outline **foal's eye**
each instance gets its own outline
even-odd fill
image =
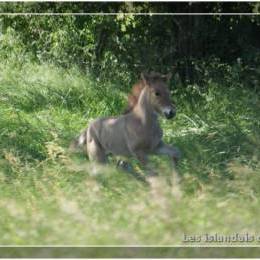
[[[155,92],[155,94],[156,96],[160,96],[160,93],[159,92]]]

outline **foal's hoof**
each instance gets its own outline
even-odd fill
[[[147,177],[157,177],[159,174],[158,173],[153,171],[149,171],[147,175]]]
[[[182,156],[181,151],[180,152],[179,148],[175,147],[174,148],[173,158],[175,158],[175,160],[179,160]]]
[[[175,165],[177,166],[178,162],[179,162],[179,158],[175,157],[172,157],[172,159]]]
[[[117,167],[118,167],[126,171],[131,171],[131,167],[130,164],[125,161],[121,160],[120,159],[117,163]]]
[[[181,157],[181,153],[179,149],[177,148],[175,148],[175,153],[172,157],[173,163],[174,161],[174,163],[176,167]]]

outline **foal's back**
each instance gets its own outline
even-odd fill
[[[127,125],[129,120],[130,114],[125,114],[127,115],[123,115],[116,117],[110,117],[97,119],[89,125],[87,145],[94,140],[98,146],[105,151],[105,155],[111,153],[115,155],[129,156],[131,153],[128,146]]]

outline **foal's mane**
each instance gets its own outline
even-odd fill
[[[126,114],[132,111],[135,106],[138,102],[139,97],[142,91],[145,86],[143,80],[139,80],[138,82],[134,84],[132,88],[130,93],[128,94],[127,101],[127,107],[124,112],[124,114]]]
[[[131,112],[138,102],[139,97],[142,91],[146,85],[144,81],[144,77],[146,81],[148,80],[149,82],[162,81],[166,79],[166,75],[163,75],[157,72],[152,72],[149,74],[142,74],[141,78],[138,82],[134,84],[129,95],[128,94],[127,102],[128,100],[127,107],[123,113],[124,114]]]

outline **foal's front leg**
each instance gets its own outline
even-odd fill
[[[173,180],[174,184],[178,184],[180,180],[179,174],[177,173],[176,168],[175,169],[177,163],[181,156],[181,154],[178,148],[174,147],[173,147],[162,142],[161,142],[159,146],[158,147],[155,152],[158,154],[167,155],[170,159],[172,163],[173,169]]]
[[[177,164],[177,163],[179,160],[181,156],[181,154],[178,148],[174,147],[171,146],[162,142],[161,142],[159,146],[158,147],[155,152],[158,154],[167,155],[171,158],[170,159],[175,163],[173,164]]]
[[[155,176],[159,175],[149,167],[148,163],[148,159],[146,153],[145,153],[141,151],[135,151],[134,154],[135,156],[144,168],[148,171],[148,176],[150,177]]]

